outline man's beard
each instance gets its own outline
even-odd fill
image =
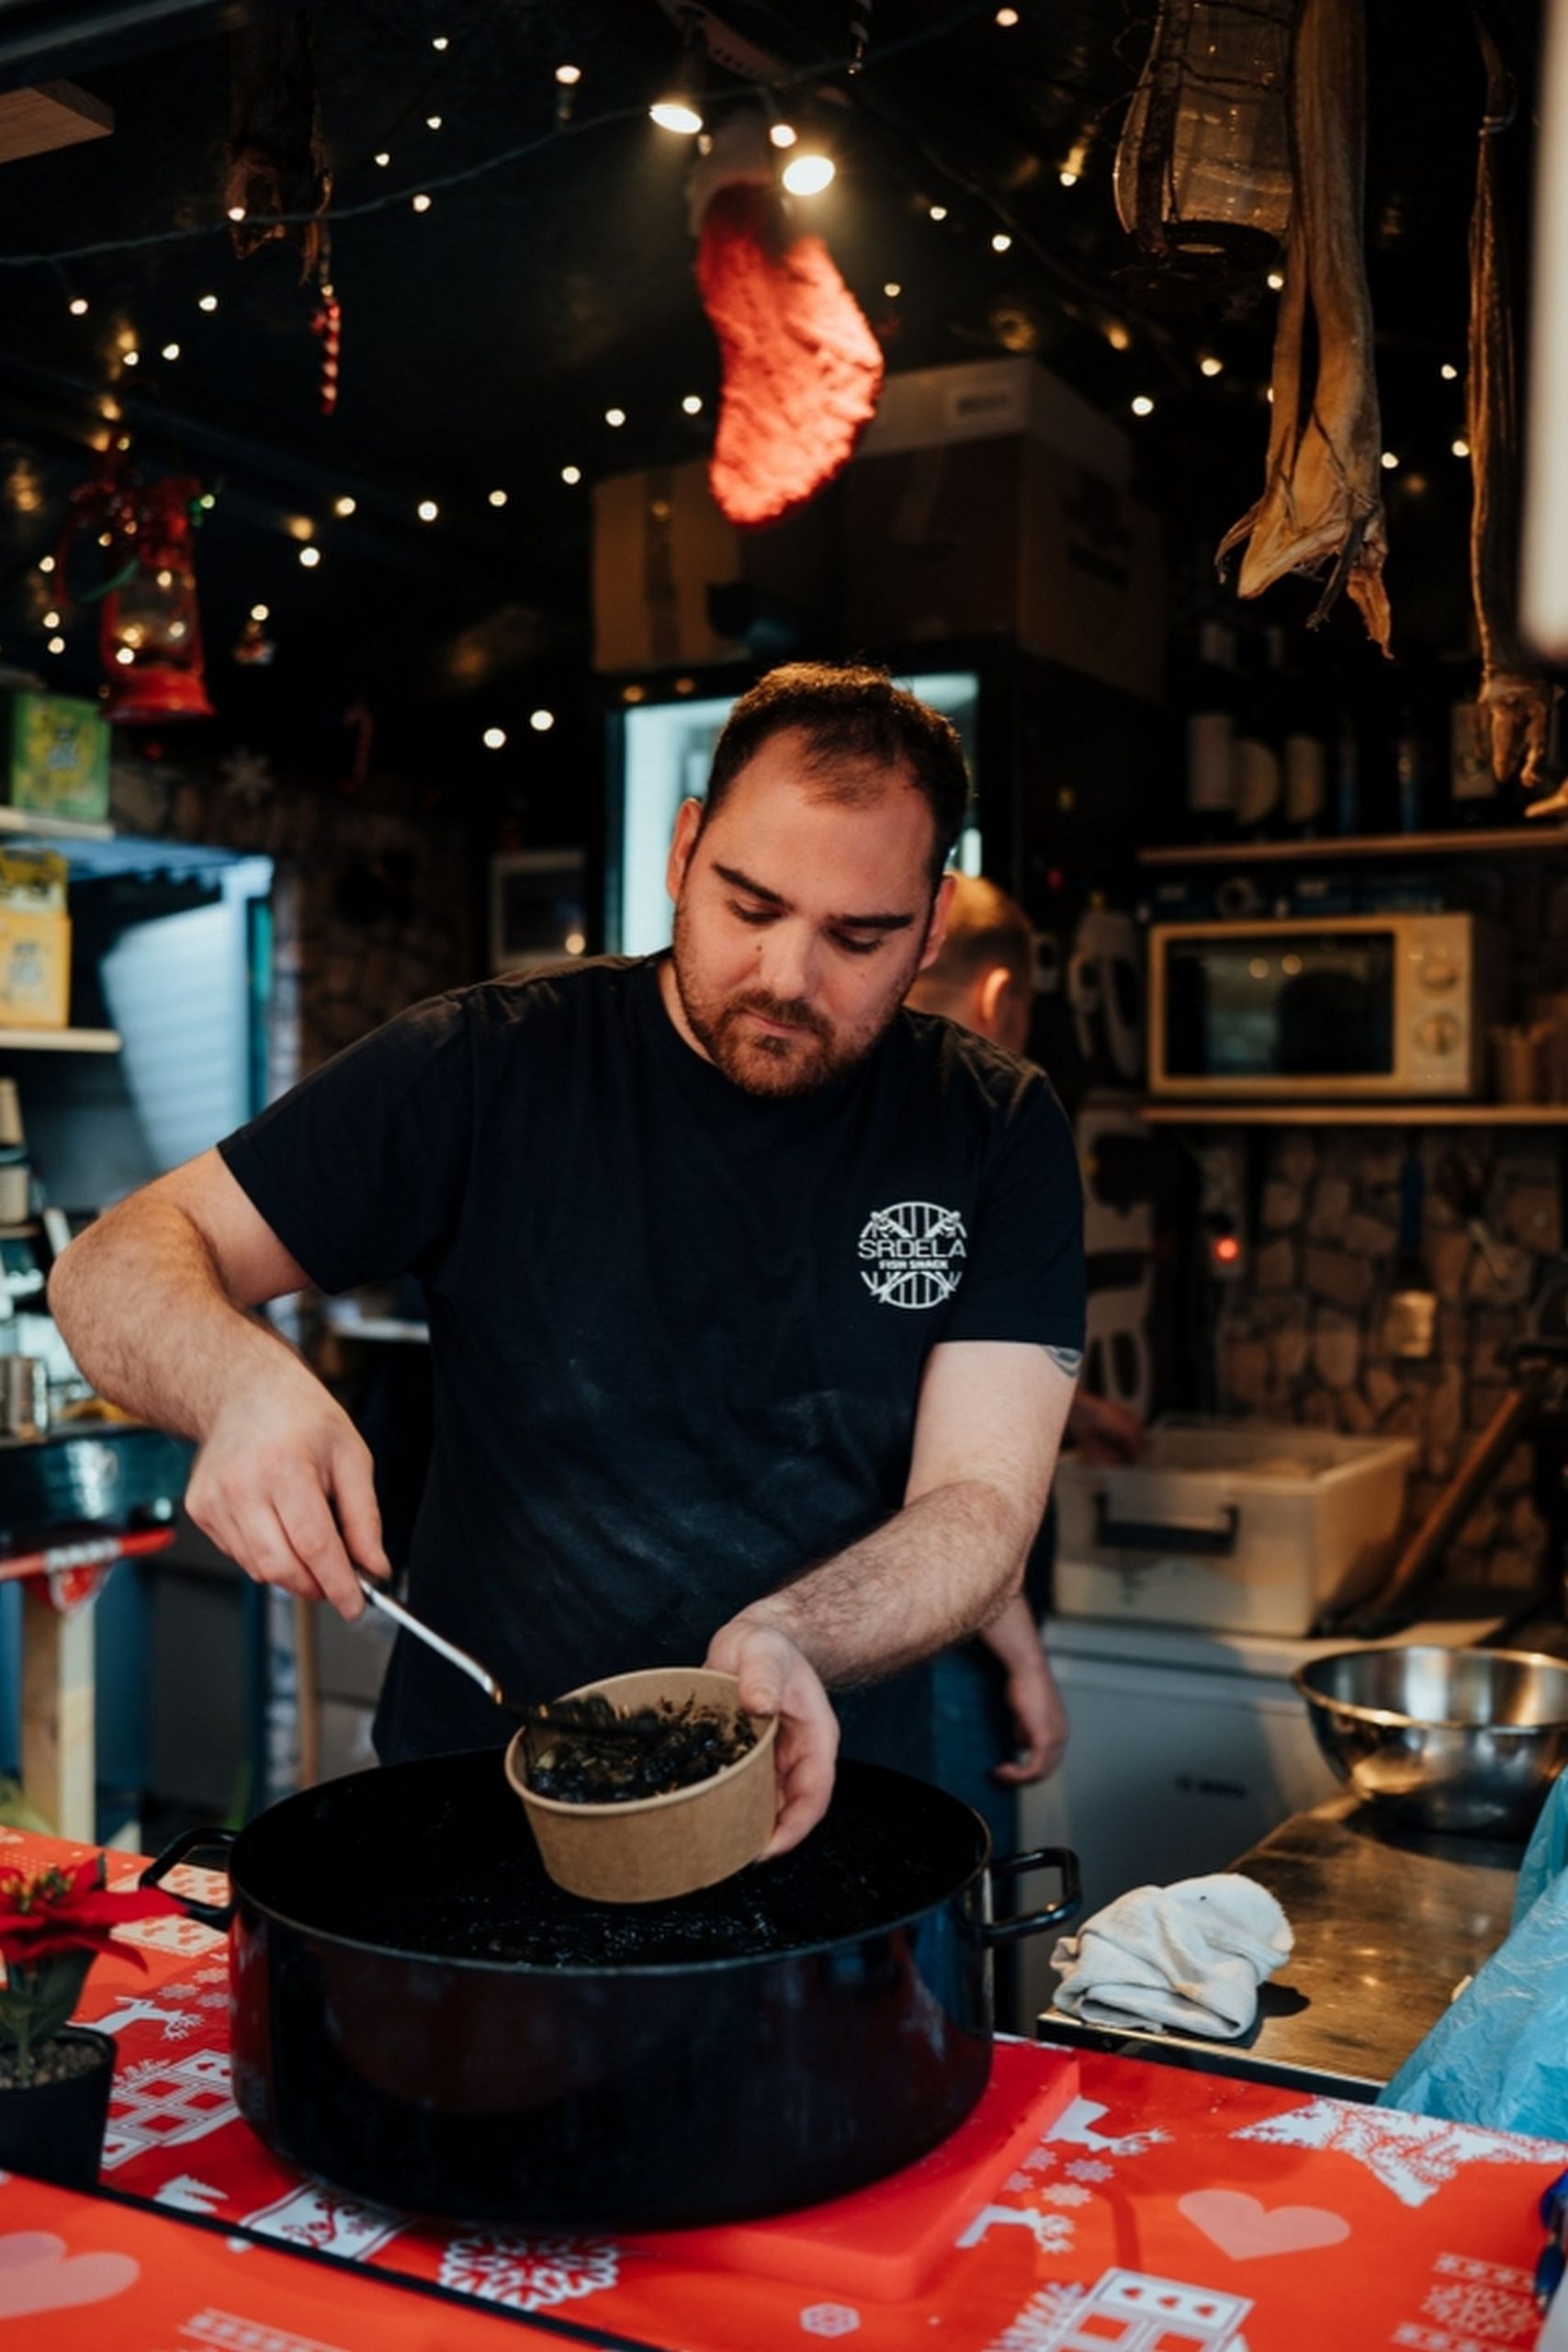
[[[692,1031],[718,1070],[730,1081],[753,1095],[778,1098],[803,1096],[826,1087],[865,1059],[890,1025],[902,1001],[902,990],[894,993],[881,1014],[851,1032],[839,1032],[818,1013],[799,1001],[781,1000],[761,989],[747,989],[724,998],[699,994],[682,952],[684,923],[678,905],[673,926],[672,968],[681,1002]],[[791,1031],[789,1037],[757,1031],[746,1016],[755,1013]]]

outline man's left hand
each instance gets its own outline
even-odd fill
[[[1043,1650],[1036,1647],[1032,1662],[1011,1668],[1007,1673],[1006,1698],[1018,1746],[1013,1758],[994,1768],[995,1780],[1018,1786],[1044,1780],[1055,1770],[1066,1747],[1070,1728],[1066,1708]]]
[[[757,1715],[779,1718],[773,1760],[780,1811],[773,1837],[761,1860],[775,1859],[799,1844],[820,1821],[831,1798],[840,1734],[838,1722],[821,1680],[803,1652],[782,1632],[737,1620],[720,1628],[710,1645],[705,1663],[709,1668],[733,1675],[739,1682],[741,1705]]]

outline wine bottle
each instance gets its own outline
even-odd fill
[[[1283,632],[1272,628],[1263,631],[1244,685],[1235,740],[1235,825],[1239,834],[1263,838],[1275,827],[1280,810],[1283,770],[1280,720],[1280,682]]]
[[[1235,749],[1237,693],[1235,633],[1222,622],[1206,621],[1199,627],[1187,721],[1186,804],[1187,829],[1191,839],[1200,842],[1224,840],[1234,830],[1235,797]]]

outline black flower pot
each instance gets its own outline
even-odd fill
[[[96,2064],[62,2080],[0,2086],[0,2167],[74,2189],[92,2191],[98,2180],[117,2048],[112,2037],[86,2028],[65,2028],[56,2039],[75,2045],[88,2045],[96,2052]]]

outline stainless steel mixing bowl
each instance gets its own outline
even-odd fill
[[[1568,1665],[1537,1653],[1410,1645],[1346,1650],[1303,1666],[1292,1678],[1307,1706],[1319,1747],[1330,1767],[1356,1793],[1409,1826],[1430,1830],[1521,1834],[1529,1827],[1553,1779],[1568,1760]]]

